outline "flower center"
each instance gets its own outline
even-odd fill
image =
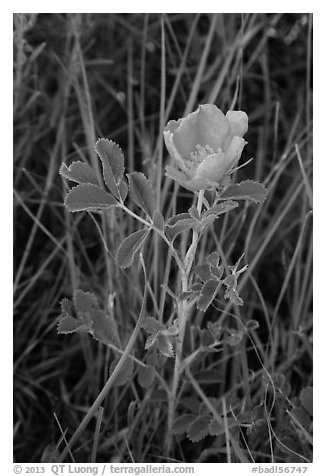
[[[184,158],[184,163],[186,167],[191,175],[195,173],[198,167],[203,161],[204,159],[210,155],[214,154],[215,152],[211,146],[207,145],[204,146],[200,144],[197,144],[194,149],[190,152],[189,157],[190,158]],[[218,153],[222,151],[219,147]]]

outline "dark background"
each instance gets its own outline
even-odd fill
[[[107,137],[119,143],[125,154],[128,170],[144,171],[150,178],[156,177],[156,167],[163,150],[163,164],[167,159],[166,149],[162,149],[162,78],[165,83],[165,119],[177,119],[203,103],[214,102],[226,113],[238,91],[235,109],[245,110],[249,117],[248,143],[242,161],[254,156],[254,161],[239,173],[239,178],[251,178],[265,182],[271,194],[258,216],[255,209],[240,213],[251,218],[240,225],[234,218],[233,249],[228,256],[239,256],[245,246],[249,263],[256,259],[253,282],[249,280],[241,293],[247,304],[246,314],[260,323],[255,344],[271,350],[268,360],[270,372],[282,375],[290,388],[289,397],[293,403],[304,387],[312,385],[312,228],[309,197],[312,174],[312,16],[306,13],[286,14],[134,14],[14,14],[14,281],[14,455],[17,462],[38,462],[52,454],[61,434],[54,415],[71,434],[103,385],[103,367],[107,352],[86,336],[57,336],[56,325],[62,297],[70,297],[76,288],[92,291],[105,303],[110,293],[116,292],[120,310],[127,323],[129,310],[134,304],[125,287],[124,277],[115,268],[107,282],[107,270],[96,228],[87,216],[67,213],[63,206],[66,185],[58,174],[61,163],[80,159],[96,164],[93,146],[97,137]],[[106,407],[103,444],[98,452],[98,461],[107,461],[118,452],[120,461],[130,461],[127,450],[121,453],[106,441],[125,427],[112,413],[115,407],[111,400],[111,410]],[[204,453],[211,444],[210,440],[192,447],[188,441],[174,455],[179,460],[206,461]],[[138,462],[155,461],[160,447],[159,437],[145,436],[143,449],[133,450]],[[89,461],[93,428],[81,438],[77,461]],[[248,350],[249,367],[255,372],[260,368],[255,352]],[[165,72],[162,76],[162,23],[164,27]],[[310,458],[311,447],[304,441],[300,452]],[[190,197],[181,189],[180,209]],[[258,453],[269,451],[255,442],[251,442]],[[120,405],[116,392],[112,397],[115,404]],[[122,225],[131,232],[132,223]],[[128,401],[128,389],[124,389],[124,398]],[[206,62],[201,63],[207,47]],[[271,334],[274,344],[268,347]]]

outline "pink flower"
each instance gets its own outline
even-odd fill
[[[164,138],[167,149],[178,168],[171,166],[166,166],[166,175],[179,183],[188,190],[195,191],[216,187],[223,178],[230,173],[239,160],[246,141],[242,138],[248,128],[248,115],[242,111],[228,111],[225,116],[214,104],[199,105],[196,111],[177,121],[170,120],[164,130]]]

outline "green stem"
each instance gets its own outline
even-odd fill
[[[170,249],[171,253],[175,260],[179,268],[179,269],[183,269],[183,264],[178,255],[175,249],[172,244],[161,230],[155,227],[151,221],[148,221],[140,217],[128,208],[122,203],[122,202],[118,204],[119,207],[131,216],[148,227],[155,230]]]
[[[183,344],[187,321],[191,310],[187,301],[179,301],[178,306],[178,321],[179,329],[175,352],[175,362],[171,392],[169,396],[168,409],[168,426],[165,443],[166,451],[166,456],[170,453],[172,442],[173,441],[172,434],[176,404],[177,404],[177,395],[180,377],[183,371],[183,360],[182,356]],[[181,288],[182,292],[188,291],[189,279],[199,240],[199,235],[198,231],[193,229],[192,242],[188,250],[184,259],[183,266],[180,270],[181,278]],[[197,208],[200,217],[202,208],[204,195],[204,190],[201,190],[198,195]]]

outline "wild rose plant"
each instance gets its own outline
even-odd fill
[[[248,128],[248,115],[242,111],[228,111],[225,116],[214,104],[205,104],[184,118],[169,121],[163,131],[164,140],[173,164],[166,166],[166,176],[193,193],[194,202],[190,209],[166,218],[158,208],[153,186],[143,173],[131,171],[125,175],[124,155],[118,145],[109,139],[99,139],[94,147],[102,164],[102,175],[101,180],[89,165],[80,161],[74,162],[68,167],[63,163],[59,173],[67,180],[78,184],[66,194],[65,205],[70,212],[86,211],[100,213],[109,209],[119,208],[139,222],[141,228],[125,238],[119,245],[113,257],[120,268],[128,268],[139,254],[145,280],[143,303],[137,322],[125,349],[118,349],[113,337],[113,323],[93,293],[76,290],[72,300],[64,299],[61,304],[62,310],[58,326],[58,333],[87,332],[100,342],[118,351],[109,379],[100,394],[78,427],[59,459],[63,460],[114,385],[125,383],[131,379],[136,365],[138,382],[146,389],[156,384],[165,391],[168,405],[168,416],[166,432],[166,457],[170,452],[176,420],[176,411],[180,397],[180,380],[185,372],[191,381],[190,367],[202,353],[210,352],[224,342],[235,344],[240,342],[244,334],[254,322],[250,321],[231,336],[224,335],[218,323],[209,323],[200,333],[200,346],[190,355],[185,354],[184,343],[187,326],[195,307],[205,313],[218,296],[222,296],[234,306],[241,306],[243,302],[237,290],[239,276],[247,270],[247,265],[240,266],[243,254],[234,265],[226,265],[220,258],[220,250],[212,250],[203,262],[198,262],[196,252],[200,241],[208,230],[220,216],[236,208],[242,199],[260,204],[266,197],[266,190],[262,184],[248,180],[240,183],[232,183],[231,176],[236,169],[246,142],[244,138]],[[157,233],[174,259],[179,275],[179,288],[172,290],[172,294],[164,293],[165,299],[174,299],[174,310],[172,319],[160,319],[156,316],[148,316],[146,310],[147,287],[146,254],[142,252],[144,244],[153,231]],[[208,434],[217,434],[217,428],[221,423],[218,413],[212,407],[212,415],[205,415],[199,426],[198,414],[188,419],[185,428],[190,439],[196,441]],[[133,359],[133,349],[141,331],[147,336],[142,366]],[[173,358],[173,372],[168,372],[158,365],[158,355],[163,362]],[[183,235],[192,237],[186,251],[180,249],[180,242],[176,238]]]

